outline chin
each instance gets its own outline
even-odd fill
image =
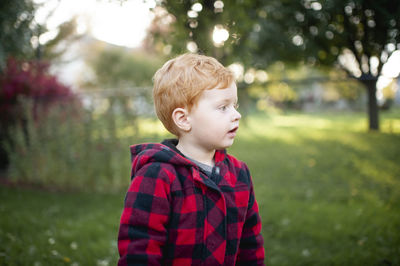
[[[233,145],[233,141],[229,142],[231,143],[224,143],[224,144],[219,146],[217,149],[219,150],[226,149],[232,146]]]

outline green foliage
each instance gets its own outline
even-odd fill
[[[378,113],[376,95],[376,83],[383,66],[392,53],[399,48],[400,38],[400,6],[396,0],[373,1],[367,0],[324,0],[318,1],[308,0],[298,1],[284,0],[252,1],[238,1],[234,0],[222,1],[196,1],[202,5],[202,10],[194,13],[192,1],[160,1],[161,5],[168,13],[159,12],[164,18],[173,15],[168,30],[156,25],[151,33],[155,36],[155,40],[172,46],[172,51],[180,53],[185,50],[185,45],[189,42],[194,42],[199,52],[214,56],[224,64],[239,62],[247,69],[251,66],[262,70],[277,61],[296,63],[302,62],[314,66],[339,66],[347,72],[349,76],[358,78],[368,89],[370,129],[379,129]],[[213,29],[216,25],[220,25],[229,31],[229,39],[220,47],[214,44],[211,37]],[[224,7],[218,8],[217,2]]]
[[[352,1],[343,0],[337,1],[325,0],[323,1],[268,1],[263,9],[267,14],[267,18],[259,20],[261,29],[257,55],[262,60],[262,54],[269,54],[266,48],[272,45],[274,49],[274,54],[279,60],[295,62],[302,61],[312,64],[332,65],[339,63],[338,57],[346,51],[353,54],[359,66],[359,73],[351,72],[344,64],[340,65],[358,78],[362,74],[376,77],[389,56],[395,50],[400,38],[399,25],[400,9],[396,1],[391,0],[381,1],[351,0]],[[376,57],[378,66],[373,67],[370,60],[372,57]],[[281,34],[273,35],[279,31]]]
[[[190,1],[161,1],[160,5],[166,12],[162,12],[159,6],[155,8],[156,19],[149,33],[153,36],[156,46],[161,43],[165,45],[171,45],[173,54],[178,54],[186,52],[188,42],[195,42],[198,52],[215,57],[225,65],[238,61],[247,65],[253,60],[249,50],[254,47],[253,34],[254,21],[258,19],[257,10],[263,5],[262,1],[240,1],[239,7],[236,0],[227,0],[222,2],[223,8],[213,3],[223,1],[197,1],[194,3],[201,4],[201,11],[197,12],[191,16],[188,15],[193,6],[194,2]],[[229,39],[222,45],[215,45],[212,38],[214,28],[217,24],[228,30],[230,35]],[[165,26],[166,21],[169,25]]]
[[[360,98],[360,97],[364,92],[364,90],[362,86],[359,81],[353,80],[346,80],[344,81],[331,81],[326,83],[325,86],[326,90],[332,90],[337,92],[339,97],[350,101],[354,101]]]
[[[172,50],[179,54],[186,50],[186,44],[190,41],[196,42],[199,52],[215,56],[224,63],[240,62],[247,66],[251,65],[257,68],[264,68],[277,61],[292,62],[307,62],[313,65],[317,63],[330,66],[338,62],[338,58],[345,49],[353,53],[359,65],[361,73],[375,76],[379,74],[382,66],[398,44],[400,36],[399,26],[400,8],[396,1],[392,0],[378,1],[356,0],[290,1],[274,0],[264,1],[241,1],[229,0],[223,2],[221,9],[212,1],[197,1],[202,7],[201,11],[193,12],[194,6],[191,1],[178,2],[174,1],[161,1],[160,6],[165,9],[167,13],[154,9],[161,18],[173,17],[165,20],[160,19],[156,21],[151,33],[157,41],[172,45]],[[226,28],[230,35],[228,40],[220,47],[214,44],[212,38],[213,27],[218,24]],[[378,69],[375,73],[369,59],[375,56],[379,62]],[[169,22],[167,30],[159,24]]]
[[[247,126],[240,129],[234,145],[230,148],[230,152],[247,163],[252,174],[263,225],[267,265],[399,265],[400,227],[400,186],[398,175],[400,167],[396,160],[400,155],[400,110],[383,113],[382,133],[364,133],[366,126],[362,114],[356,113],[306,115],[295,113],[286,115],[254,116],[249,117]],[[124,195],[128,184],[118,195],[91,193],[80,193],[50,192],[0,186],[0,243],[0,265],[67,265],[75,263],[82,265],[115,265],[117,261],[117,233]],[[165,137],[150,121],[142,121],[141,136],[137,141],[158,141]],[[130,163],[120,164],[128,183]],[[118,151],[128,161],[127,146],[123,145]],[[97,158],[96,167],[107,163],[107,158]],[[49,166],[53,163],[50,159],[46,162]],[[73,180],[77,180],[74,175],[69,177]]]
[[[5,169],[8,163],[8,158],[7,154],[4,150],[3,143],[10,142],[11,135],[10,130],[17,124],[22,123],[24,125],[26,118],[19,100],[22,96],[29,99],[33,102],[31,111],[35,119],[40,119],[47,113],[44,111],[54,105],[72,105],[76,106],[76,99],[74,93],[66,86],[60,83],[57,78],[49,73],[49,65],[41,61],[19,61],[12,58],[7,59],[7,65],[3,72],[0,73],[0,168]],[[37,112],[37,105],[44,107],[41,113]]]
[[[35,10],[32,1],[24,0],[15,0],[11,1],[2,1],[0,4],[0,70],[5,67],[7,58],[10,56],[17,57],[26,57],[30,58],[33,54],[33,50],[30,42],[31,38],[34,34],[34,29],[32,24]]]
[[[30,108],[28,103],[27,121],[24,126],[16,127],[13,133],[12,146],[9,150],[10,162],[9,174],[13,182],[29,184],[46,187],[51,189],[97,191],[114,191],[125,187],[129,180],[129,170],[129,144],[134,141],[136,132],[135,122],[135,115],[117,115],[112,108],[107,108],[101,113],[89,110],[78,110],[73,106],[60,108],[54,107],[49,110],[45,119],[35,122],[29,112]],[[119,132],[120,127],[125,129]]]
[[[94,49],[91,53],[89,63],[95,74],[95,79],[93,82],[92,86],[103,88],[112,88],[110,89],[131,87],[148,86],[152,86],[152,78],[157,69],[160,67],[162,63],[160,59],[154,56],[120,48],[101,48],[99,49]]]
[[[390,100],[394,100],[396,96],[395,97],[397,89],[396,91],[396,81],[394,80],[391,82],[386,86],[382,89],[383,97],[385,99]]]
[[[70,20],[63,23],[58,26],[56,36],[45,43],[38,42],[41,37],[49,32],[44,22],[43,24],[38,23],[34,18],[37,10],[43,4],[38,4],[31,0],[14,0],[12,1],[3,1],[0,5],[0,73],[6,66],[6,62],[9,57],[26,60],[31,60],[34,58],[41,60],[53,61],[60,58],[63,53],[69,48],[71,43],[81,37],[76,32],[76,23],[75,19]]]
[[[249,94],[256,102],[266,102],[261,105],[273,105],[285,109],[295,108],[299,109],[303,108],[302,104],[310,100],[310,96],[314,97],[313,102],[320,102],[325,105],[320,106],[323,108],[329,108],[326,104],[330,102],[335,102],[339,100],[346,100],[352,108],[356,107],[356,102],[360,100],[365,91],[362,84],[354,79],[350,79],[345,72],[339,69],[335,69],[320,67],[312,67],[305,65],[295,66],[281,62],[277,62],[266,69],[268,74],[268,80],[264,83],[257,81],[250,85],[248,89]],[[313,92],[314,88],[319,88],[321,96],[313,96]]]
[[[280,83],[273,85],[275,86],[269,86],[267,89],[267,93],[268,95],[273,101],[281,103],[284,102],[291,102],[295,101],[298,97],[296,93],[287,83],[283,82],[278,82]]]
[[[44,44],[37,46],[37,57],[40,59],[49,61],[55,63],[62,62],[62,55],[69,49],[70,49],[72,44],[82,38],[82,35],[78,34],[76,30],[77,28],[77,22],[75,17],[70,20],[62,23],[58,26],[56,36],[48,41]],[[46,29],[44,26],[40,25],[41,34],[46,34]]]

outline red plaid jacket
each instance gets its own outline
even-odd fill
[[[132,161],[131,184],[126,195],[124,207],[121,218],[118,239],[118,247],[120,255],[118,265],[264,265],[264,256],[263,239],[261,235],[261,222],[249,170],[245,164],[222,151],[217,151],[215,155],[215,166],[213,173],[214,182],[194,163],[186,158],[175,149],[162,144],[142,144],[131,146]]]

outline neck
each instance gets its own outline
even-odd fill
[[[209,150],[192,143],[193,142],[187,142],[186,143],[184,139],[179,139],[179,141],[176,147],[181,153],[190,158],[202,163],[210,166],[214,166],[214,162],[213,160],[215,153],[215,149]]]

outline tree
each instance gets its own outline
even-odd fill
[[[108,108],[111,112],[115,112],[132,121],[140,114],[146,115],[152,112],[151,93],[152,78],[157,69],[162,65],[163,60],[155,55],[139,50],[122,47],[104,43],[100,41],[96,41],[93,43],[89,44],[86,50],[85,60],[88,64],[91,75],[89,75],[87,79],[82,81],[81,88],[87,89],[87,93],[95,93],[99,96],[107,96]]]
[[[215,57],[224,65],[229,65],[233,63],[239,63],[245,70],[253,66],[253,57],[252,50],[255,44],[253,40],[253,31],[254,23],[258,18],[258,14],[257,10],[263,6],[262,0],[252,0],[240,1],[240,5],[239,9],[236,0],[214,1],[206,0],[200,1],[160,1],[157,6],[153,9],[155,17],[149,31],[148,37],[145,43],[148,47],[154,47],[168,55],[171,54],[175,55],[190,51],[208,55]],[[245,114],[249,108],[248,89],[247,83],[242,82],[238,82],[238,90],[241,100],[241,111]]]
[[[236,62],[240,62],[246,66],[252,63],[251,47],[253,46],[251,35],[254,26],[254,22],[258,19],[257,10],[262,7],[262,1],[258,0],[246,1],[241,1],[239,9],[236,0],[216,1],[205,0],[201,1],[160,1],[159,5],[154,8],[155,18],[149,32],[150,38],[155,46],[160,46],[163,48],[170,46],[173,54],[178,54],[189,51],[210,55],[216,58],[225,65]]]
[[[383,66],[394,51],[400,48],[400,7],[396,1],[392,0],[375,1],[365,0],[326,0],[322,1],[304,0],[302,1],[267,1],[263,9],[266,15],[264,19],[257,20],[261,28],[257,43],[259,44],[256,58],[262,59],[269,58],[265,62],[273,60],[265,51],[269,47],[274,47],[275,55],[289,62],[303,62],[317,66],[331,66],[338,67],[346,71],[350,77],[354,78],[364,84],[367,90],[368,100],[369,128],[373,130],[379,130],[378,109],[376,95],[376,85],[378,77],[382,74]]]
[[[38,43],[36,49],[36,59],[48,61],[53,63],[59,63],[63,61],[63,56],[66,51],[71,48],[71,45],[75,42],[80,40],[84,35],[77,33],[77,22],[75,16],[71,19],[64,22],[59,25],[56,30],[57,34],[51,39],[42,44]],[[37,35],[39,39],[41,35],[47,33],[47,28],[43,25],[38,25],[39,30]]]
[[[35,10],[33,3],[31,1],[21,0],[15,0],[11,1],[4,1],[0,2],[0,72],[6,65],[7,58],[10,56],[17,57],[28,57],[32,55],[33,51],[31,43],[31,39],[34,34],[34,29],[32,29],[32,23],[34,18]]]
[[[80,105],[77,98],[70,88],[60,83],[57,78],[49,73],[49,64],[37,61],[18,61],[12,58],[9,58],[3,72],[0,75],[0,170],[5,169],[8,165],[8,157],[5,149],[5,145],[12,145],[12,141],[13,129],[20,125],[24,129],[26,129],[27,113],[32,114],[37,121],[44,120],[47,111],[54,105],[61,106],[73,106],[77,110]],[[27,110],[22,101],[28,99],[32,102],[32,110]]]
[[[44,21],[41,25],[34,19],[38,6],[31,0],[16,0],[12,1],[1,1],[0,6],[0,170],[5,169],[8,163],[8,158],[3,143],[11,143],[12,130],[18,124],[25,124],[26,116],[23,111],[23,107],[19,101],[21,97],[29,98],[33,103],[33,114],[38,115],[38,109],[46,110],[56,103],[59,104],[73,98],[71,89],[59,83],[56,77],[49,74],[49,61],[53,62],[60,57],[68,45],[64,42],[64,49],[60,48],[64,41],[75,40],[75,21],[72,20],[59,25],[53,38],[43,38],[48,31]]]
[[[9,57],[27,60],[37,59],[55,62],[55,60],[60,59],[62,55],[70,46],[71,42],[75,41],[82,36],[76,33],[76,20],[73,18],[60,24],[57,28],[52,30],[57,34],[50,34],[45,21],[40,23],[35,20],[35,15],[39,6],[47,3],[40,4],[36,4],[31,0],[15,0],[13,1],[2,1],[0,4],[0,72],[4,70]],[[48,19],[54,14],[51,10],[46,18]],[[46,35],[55,35],[51,38],[46,37]]]
[[[86,84],[86,87],[93,86],[97,88],[110,89],[131,87],[146,87],[151,86],[152,77],[157,69],[161,66],[161,60],[154,56],[145,53],[111,45],[104,47],[94,44],[89,47],[88,60],[89,66],[94,70],[94,79],[90,81],[92,84]]]
[[[202,0],[193,4],[189,1],[163,1],[154,9],[156,14],[155,24],[150,30],[154,41],[172,45],[172,52],[181,53],[187,49],[215,56],[225,64],[239,62],[246,67],[264,68],[277,61],[308,64],[314,66],[328,66],[342,68],[352,77],[363,83],[368,90],[369,129],[379,129],[378,110],[376,96],[376,82],[384,65],[392,52],[399,48],[400,36],[400,5],[394,0],[373,1],[369,0],[304,0],[298,1],[280,0],[237,1],[233,0],[219,1]],[[228,34],[219,43],[212,39],[212,34],[219,30],[222,34],[224,29]],[[162,27],[162,23],[170,25],[166,28]]]

